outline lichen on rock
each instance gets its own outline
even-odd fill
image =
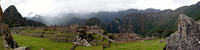
[[[185,15],[181,14],[178,20],[178,32],[173,34],[169,37],[167,39],[167,43],[165,47],[166,50],[199,50],[200,48],[200,42],[199,44],[200,38],[200,24],[199,24],[192,19]]]
[[[17,43],[15,42],[12,36],[9,28],[8,25],[4,24],[0,24],[0,28],[2,35],[3,33],[3,37],[4,39],[6,44],[9,48],[13,48],[13,49],[18,47]]]
[[[85,39],[83,39],[78,36],[77,36],[73,43],[74,45],[83,46],[91,46],[91,44]]]

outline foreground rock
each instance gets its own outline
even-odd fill
[[[30,47],[28,47],[22,46],[24,47],[19,47],[12,50],[31,50]]]
[[[182,14],[181,14],[178,21],[178,32],[174,34],[173,34],[167,39],[167,43],[165,49],[168,50],[199,50],[200,48],[200,24],[199,24],[192,19],[187,16],[186,16]]]
[[[15,42],[13,38],[9,29],[8,25],[4,24],[1,24],[0,22],[0,30],[3,35],[5,42],[6,43],[5,46],[9,48],[13,48],[13,49],[18,47],[17,43]]]

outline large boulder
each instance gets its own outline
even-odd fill
[[[0,31],[3,35],[4,41],[5,39],[6,46],[8,46],[8,48],[13,48],[13,49],[18,47],[17,43],[15,42],[13,38],[9,29],[8,25],[4,24],[1,24],[0,22]]]
[[[167,43],[165,49],[168,50],[199,50],[200,48],[200,24],[199,24],[192,19],[185,15],[181,14],[178,21],[178,32],[173,34],[167,39]]]
[[[82,37],[77,36],[73,43],[74,45],[81,46],[91,46],[91,44],[85,39],[80,38]]]

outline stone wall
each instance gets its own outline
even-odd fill
[[[13,48],[13,49],[18,47],[17,43],[15,42],[13,38],[9,29],[8,25],[4,24],[1,24],[0,22],[0,27],[1,33],[2,33],[6,44],[9,48]]]
[[[181,14],[178,21],[178,32],[173,34],[167,39],[167,43],[165,48],[163,49],[170,50],[199,50],[200,48],[200,24],[199,24],[192,19],[185,15]]]

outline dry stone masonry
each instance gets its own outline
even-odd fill
[[[83,46],[91,46],[91,44],[85,39],[83,39],[78,36],[77,36],[73,43],[74,45]]]
[[[2,34],[3,34],[4,39],[6,44],[9,48],[17,48],[18,46],[16,42],[14,40],[9,29],[8,25],[4,24],[0,24],[1,26],[0,25],[1,30],[0,28]]]
[[[192,19],[185,15],[181,14],[178,20],[178,32],[173,34],[167,39],[167,43],[165,49],[168,50],[199,50],[200,48],[200,24],[199,24]]]

